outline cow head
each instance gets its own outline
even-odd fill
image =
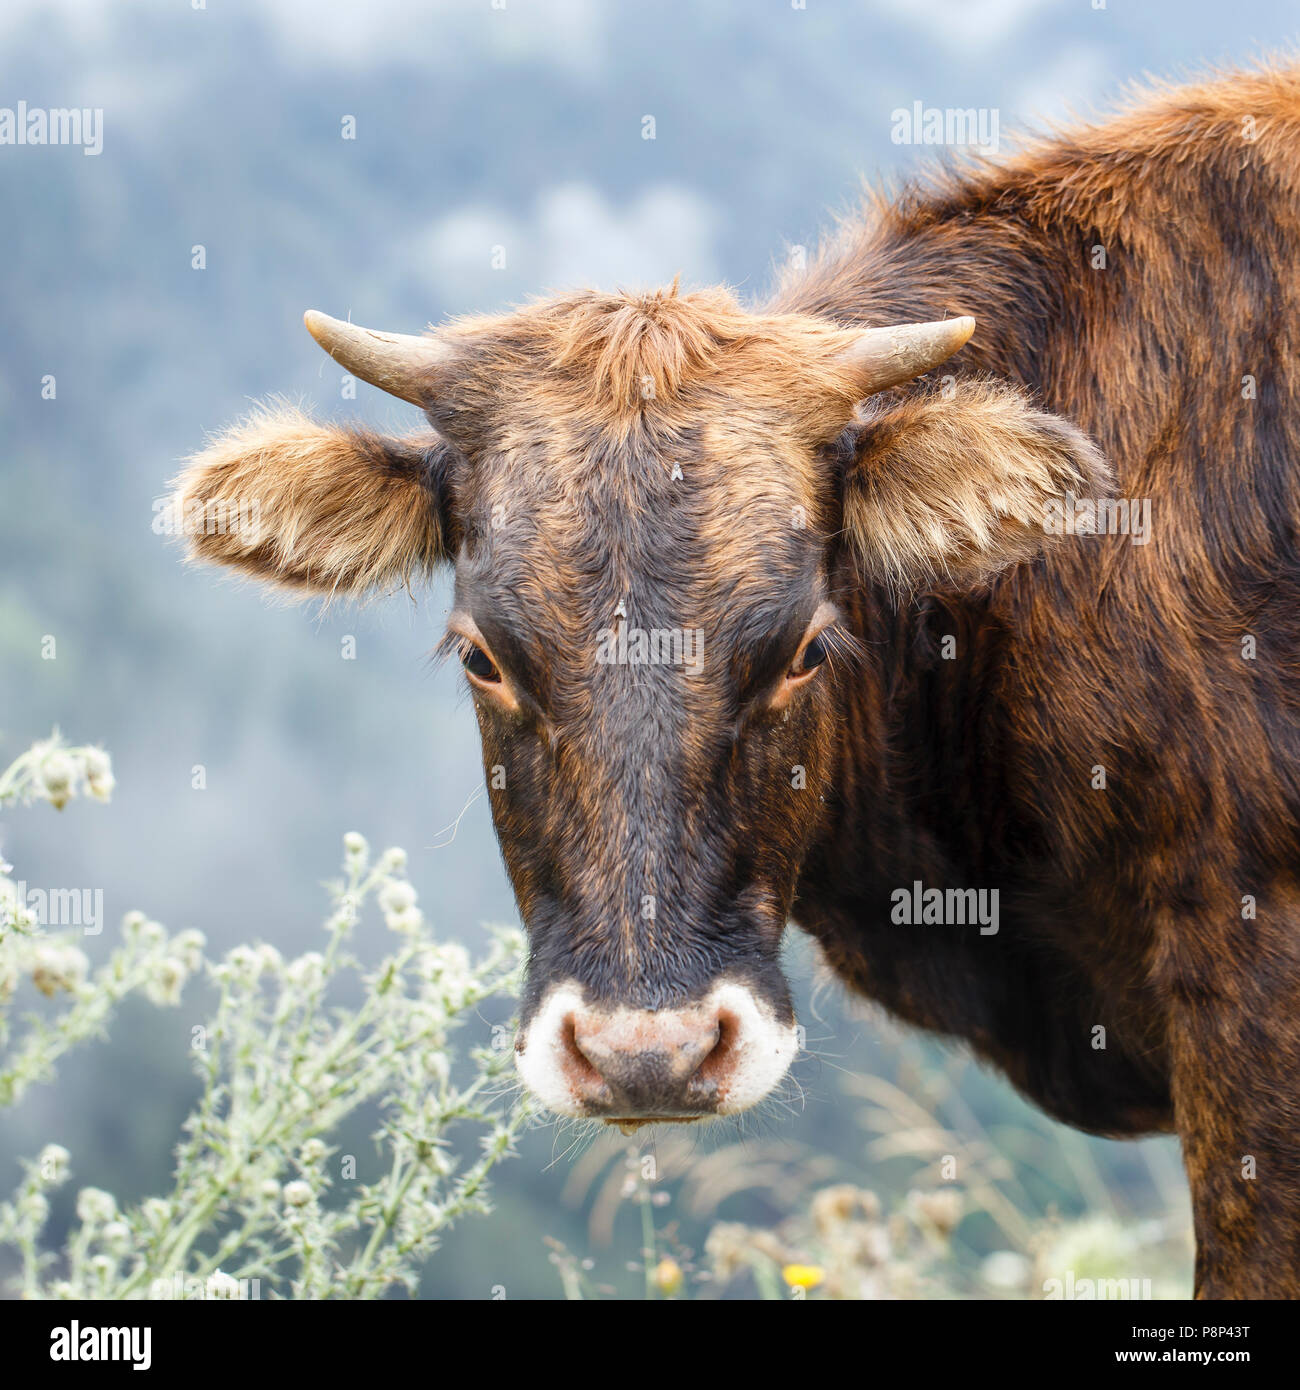
[[[291,411],[263,412],[200,452],[177,482],[182,514],[218,499],[251,499],[257,526],[192,534],[192,551],[283,588],[326,595],[393,588],[444,563],[455,568],[455,596],[444,645],[463,661],[480,730],[492,813],[532,950],[516,1054],[524,1082],[556,1112],[628,1122],[740,1112],[779,1083],[797,1050],[794,1013],[777,957],[801,864],[822,820],[835,773],[844,682],[852,680],[855,642],[842,600],[853,573],[896,589],[938,576],[972,584],[1042,546],[1045,501],[1098,483],[1104,469],[1090,445],[1068,424],[1034,410],[1012,389],[971,378],[942,391],[891,391],[958,351],[975,326],[970,319],[865,330],[798,315],[750,315],[721,290],[683,296],[674,290],[646,296],[575,294],[492,319],[460,321],[424,338],[378,334],[311,313],[308,328],[347,370],[424,409],[431,429],[404,439],[319,424]]]

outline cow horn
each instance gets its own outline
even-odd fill
[[[317,343],[352,374],[388,393],[418,406],[426,406],[430,395],[429,369],[448,360],[453,354],[452,348],[433,337],[378,332],[336,319],[312,309],[304,315],[305,326]]]
[[[974,332],[975,320],[968,315],[940,321],[902,324],[864,330],[856,342],[840,354],[839,362],[853,372],[863,397],[909,380],[939,365],[964,345]]]

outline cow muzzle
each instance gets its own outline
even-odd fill
[[[558,1114],[602,1119],[626,1128],[655,1121],[686,1121],[744,1111],[768,1094],[784,1076],[798,1049],[798,1029],[792,1021],[780,1021],[774,1010],[742,983],[720,983],[701,1002],[677,1008],[655,1010],[591,1005],[575,985],[553,987],[516,1043],[517,1066],[524,1083],[534,1096]]]

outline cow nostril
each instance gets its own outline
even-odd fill
[[[584,1091],[591,1091],[604,1086],[604,1078],[600,1070],[584,1050],[577,1036],[576,1017],[570,1013],[563,1021],[560,1032],[559,1045],[564,1065],[577,1085]]]
[[[735,1060],[740,1024],[735,1015],[725,1011],[718,1015],[716,1034],[712,1044],[692,1074],[691,1081],[699,1081],[716,1086],[725,1079]]]

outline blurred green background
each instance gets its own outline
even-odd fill
[[[54,726],[111,750],[120,784],[111,809],[74,803],[56,830],[44,805],[5,818],[0,847],[28,884],[103,888],[110,936],[127,908],[206,932],[214,949],[261,937],[288,953],[314,946],[343,830],[406,846],[426,911],[448,934],[473,939],[481,921],[514,919],[483,798],[476,732],[455,671],[430,667],[447,591],[320,615],[182,565],[152,529],[153,504],[182,457],[270,392],[324,414],[408,429],[413,412],[368,388],[345,401],[339,372],[300,327],[306,307],[400,331],[564,286],[727,282],[758,296],[789,245],[806,245],[856,198],[859,181],[908,173],[937,153],[890,143],[891,111],[913,103],[997,109],[1002,133],[1105,105],[1144,72],[1173,77],[1211,62],[1244,61],[1290,45],[1297,19],[1292,1],[924,0],[618,4],[584,0],[373,0],[362,6],[335,0],[9,0],[0,12],[0,106],[102,107],[104,150],[1,146],[0,531],[0,761]],[[1190,1290],[1185,1203],[1172,1140],[1129,1146],[1086,1140],[1040,1119],[996,1078],[815,985],[809,952],[792,942],[810,1048],[784,1101],[740,1126],[641,1143],[663,1153],[671,1220],[695,1249],[713,1218],[776,1222],[821,1181],[852,1180],[895,1200],[928,1176],[922,1158],[877,1143],[891,1125],[859,1079],[883,1077],[939,1117],[957,1143],[1003,1156],[1020,1210],[1048,1221],[1098,1213],[1124,1226],[1159,1221],[1174,1292]],[[0,1140],[0,1190],[12,1187],[18,1157],[53,1139],[72,1149],[77,1177],[131,1198],[159,1188],[191,1094],[185,1041],[199,995],[174,1014],[131,1010],[110,1047],[83,1052],[11,1114]],[[558,1295],[545,1236],[596,1260],[598,1276],[627,1283],[640,1219],[611,1196],[628,1142],[538,1128],[496,1182],[497,1217],[464,1227],[430,1269],[424,1291],[450,1297]],[[964,1222],[952,1257],[975,1279],[986,1256],[1015,1242],[991,1217]]]

